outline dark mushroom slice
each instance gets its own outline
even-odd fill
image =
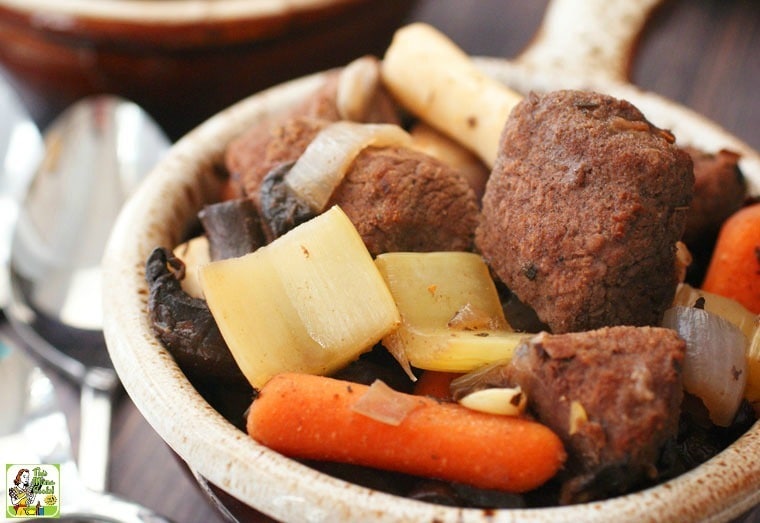
[[[295,194],[283,179],[295,162],[286,162],[275,166],[264,178],[259,189],[259,204],[264,231],[269,242],[284,234],[296,226],[307,221],[316,215],[305,201]]]
[[[207,205],[197,214],[208,238],[211,261],[242,256],[251,252],[266,244],[265,238],[260,217],[255,205],[250,199],[240,198]]]
[[[149,285],[148,310],[152,328],[158,338],[172,355],[179,366],[188,377],[195,380],[234,383],[247,382],[235,362],[209,310],[205,300],[189,296],[182,288],[180,282],[184,277],[184,263],[167,249],[159,247],[152,251],[146,263],[146,279]]]

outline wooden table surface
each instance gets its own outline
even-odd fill
[[[756,149],[760,149],[760,3],[756,0],[672,0],[658,10],[641,39],[636,60],[631,65],[631,79],[635,84],[670,98],[711,118]],[[225,520],[209,504],[174,455],[144,420],[127,396],[120,399],[114,414],[111,453],[110,489],[121,496],[138,501],[182,523],[213,523]],[[546,0],[421,0],[409,19],[429,22],[441,29],[470,54],[512,57],[524,49],[537,28],[546,5]],[[78,389],[58,378],[61,403],[69,415],[72,432],[77,434],[78,416]]]

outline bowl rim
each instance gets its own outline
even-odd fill
[[[213,23],[285,16],[339,5],[361,3],[366,0],[164,0],[0,0],[0,8],[11,9],[36,17],[38,21],[46,21],[50,23],[66,24],[65,17],[76,17],[98,19],[105,21],[136,22],[174,25],[201,22],[205,24]]]
[[[149,424],[192,469],[238,499],[271,516],[281,520],[350,521],[372,516],[375,521],[505,522],[518,520],[531,522],[566,521],[605,521],[614,513],[618,521],[639,521],[656,512],[658,521],[723,521],[736,517],[760,502],[760,460],[747,459],[760,454],[760,421],[724,451],[706,463],[663,484],[636,493],[587,504],[551,508],[487,510],[438,506],[379,492],[328,476],[257,444],[211,408],[186,379],[168,352],[152,335],[146,314],[147,288],[144,278],[144,260],[155,245],[179,243],[183,226],[220,185],[212,173],[214,165],[222,160],[224,145],[254,121],[289,106],[316,87],[325,73],[316,73],[255,94],[215,115],[177,142],[121,212],[104,257],[104,330],[110,355],[127,391]],[[734,148],[742,152],[754,195],[760,186],[760,156],[749,147],[696,113],[629,85],[611,84],[590,86],[633,101],[649,117],[665,112],[663,122],[679,136],[679,131],[696,125],[702,132],[685,132],[687,143]],[[556,84],[557,76],[520,68],[502,59],[486,58],[477,62],[490,74],[522,91]],[[585,80],[564,81],[563,87],[583,87]]]

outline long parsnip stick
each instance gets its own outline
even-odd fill
[[[416,23],[403,27],[397,31],[385,55],[382,65],[382,78],[387,87],[400,103],[412,113],[473,151],[490,167],[496,158],[500,134],[512,109],[523,97],[479,70],[470,57],[442,33],[427,24]]]

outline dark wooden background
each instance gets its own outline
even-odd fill
[[[755,148],[760,150],[760,0],[671,0],[659,9],[644,33],[631,72],[631,81],[646,89],[656,92],[703,113]],[[183,523],[213,523],[223,521],[222,517],[212,508],[170,450],[147,424],[127,397],[123,397],[114,413],[110,488],[115,493],[140,502]],[[545,0],[423,0],[418,3],[409,20],[427,21],[441,29],[470,54],[513,57],[525,48],[537,28],[546,5]],[[61,401],[70,418],[72,431],[76,436],[78,421],[78,389],[63,381],[59,383]]]

